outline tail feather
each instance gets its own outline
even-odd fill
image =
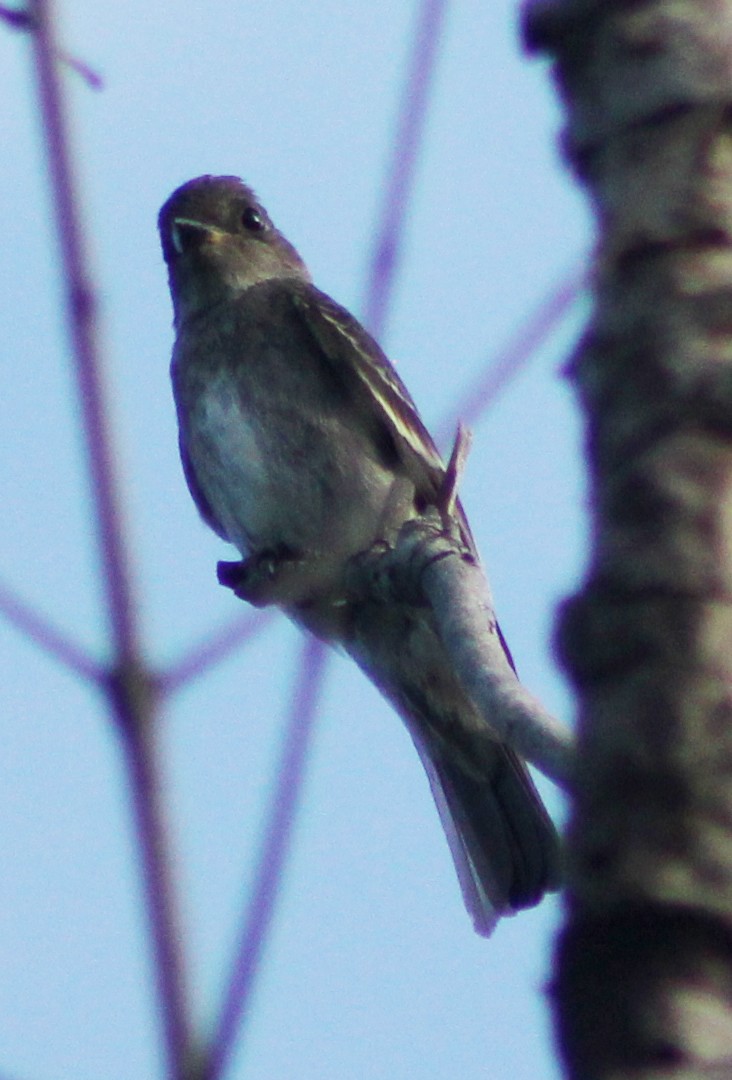
[[[558,836],[524,762],[505,744],[499,741],[462,688],[425,610],[396,605],[366,604],[351,613],[352,623],[347,650],[402,716],[423,762],[455,865],[465,902],[478,933],[488,936],[500,917],[540,902],[544,893],[559,886],[560,849]]]
[[[507,748],[496,746],[496,772],[490,782],[476,779],[449,760],[427,748],[413,729],[412,735],[424,767],[452,856],[466,907],[479,934],[489,937],[499,918],[538,903],[546,891],[556,888],[559,883],[559,840],[525,766]]]
[[[452,857],[466,908],[478,933],[488,937],[505,910],[500,898],[502,892],[500,883],[510,871],[510,852],[507,844],[501,844],[502,824],[497,804],[487,806],[485,816],[485,827],[497,841],[491,861],[473,857],[472,852],[478,850],[472,838],[473,829],[467,829],[467,821],[463,821],[462,806],[453,785],[419,741],[414,739],[424,767]]]

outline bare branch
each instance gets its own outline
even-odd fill
[[[85,62],[62,49],[58,49],[56,54],[59,60],[68,66],[84,79],[91,89],[101,90],[104,85],[102,77]],[[31,13],[28,9],[22,9],[8,8],[5,4],[0,4],[0,20],[13,29],[29,32],[33,31],[34,25]]]
[[[41,615],[0,582],[0,612],[14,628],[24,635],[45,652],[88,681],[101,683],[105,676],[104,668],[48,620],[45,616]]]
[[[509,662],[498,632],[492,601],[485,576],[480,566],[461,557],[453,550],[448,557],[430,561],[422,575],[423,589],[436,619],[439,635],[452,660],[460,682],[480,710],[487,724],[504,741],[556,783],[567,789],[571,783],[574,747],[572,735],[520,682]]]
[[[89,273],[70,151],[62,88],[55,61],[58,50],[49,0],[31,0],[29,10],[34,28],[33,39],[40,108],[43,120],[49,169],[53,190],[55,214],[64,273],[67,319],[73,350],[78,397],[82,413],[88,465],[93,490],[99,555],[106,587],[107,613],[110,618],[117,657],[128,659],[136,657],[138,650],[133,598],[119,502],[119,491],[109,430],[98,339],[97,296]]]
[[[376,238],[369,263],[364,323],[377,339],[383,336],[394,283],[398,267],[407,209],[423,137],[446,7],[446,0],[422,0],[407,75],[404,81],[398,126],[392,141],[392,156],[387,173],[379,225],[373,232]]]
[[[67,319],[70,333],[96,523],[98,552],[105,588],[106,611],[112,639],[113,661],[107,683],[110,706],[125,747],[155,960],[161,1019],[171,1080],[182,1080],[190,1074],[194,1047],[171,866],[171,850],[160,799],[160,780],[156,750],[158,702],[154,675],[140,653],[136,610],[130,574],[105,399],[96,312],[97,304],[85,253],[67,130],[66,112],[56,61],[58,54],[51,0],[31,0],[28,9],[32,25],[38,91],[64,276]]]
[[[26,9],[19,9],[9,8],[4,5],[0,5],[0,20],[4,21],[8,26],[18,30],[30,30],[32,25],[30,14]]]
[[[444,476],[441,490],[438,495],[437,504],[441,512],[447,520],[454,516],[459,486],[472,443],[472,434],[463,424],[459,423],[449,461]]]
[[[570,786],[573,769],[573,743],[571,735],[520,683],[508,659],[498,629],[489,587],[483,571],[459,540],[445,533],[442,522],[422,519],[405,524],[394,547],[386,550],[382,544],[352,562],[350,585],[354,596],[377,597],[382,603],[428,604],[441,642],[449,654],[460,683],[480,711],[486,723],[486,738],[501,738],[555,782],[564,787]]]
[[[104,81],[101,75],[94,69],[84,61],[62,49],[58,51],[58,59],[69,67],[85,81],[90,88],[98,91],[104,89]]]
[[[171,1080],[193,1080],[198,1052],[194,1040],[189,994],[186,975],[180,914],[174,888],[172,836],[168,824],[162,789],[162,772],[159,754],[159,730],[156,685],[142,668],[120,669],[109,681],[110,698],[116,707],[117,720],[126,756],[131,804],[142,871],[148,919],[153,946],[154,977],[157,988],[168,1059],[168,1074]]]
[[[253,612],[249,611],[243,616],[239,616],[192,647],[158,676],[158,686],[163,695],[171,695],[177,692],[225,660],[229,655],[261,632],[271,621],[274,612],[259,609]]]
[[[243,1026],[262,952],[273,916],[303,786],[305,769],[325,666],[326,646],[308,635],[303,645],[300,668],[292,701],[290,717],[283,733],[281,758],[267,826],[263,839],[254,881],[254,888],[243,923],[230,978],[222,1008],[211,1043],[210,1056],[204,1072],[205,1080],[217,1080],[224,1074]]]
[[[574,270],[550,290],[530,316],[524,319],[518,329],[490,363],[483,366],[477,378],[462,394],[457,403],[436,427],[435,438],[438,446],[444,445],[450,437],[457,418],[467,426],[475,424],[494,403],[501,392],[524,367],[576,302],[586,284],[586,271]]]

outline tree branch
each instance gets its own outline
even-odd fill
[[[201,1076],[206,1080],[218,1080],[225,1075],[243,1027],[251,1001],[251,994],[274,915],[301,797],[313,728],[316,718],[327,653],[322,643],[308,635],[303,645],[300,668],[281,745],[281,756],[266,826],[262,836],[252,892],[241,926],[229,977]]]
[[[523,687],[511,665],[497,625],[490,591],[484,572],[457,537],[447,533],[437,512],[432,516],[408,522],[401,531],[394,547],[379,545],[353,561],[349,571],[349,591],[356,597],[378,598],[380,603],[407,603],[430,608],[440,638],[460,682],[484,718],[487,728],[558,784],[568,788],[572,774],[573,746],[571,734]]]
[[[130,571],[118,481],[108,419],[98,330],[97,298],[87,260],[68,133],[67,114],[57,62],[58,50],[51,0],[30,0],[28,8],[33,41],[38,92],[59,242],[69,330],[92,495],[97,544],[113,658],[105,682],[110,709],[124,742],[152,943],[162,1031],[170,1080],[184,1080],[195,1075],[195,1045],[173,877],[170,839],[161,800],[159,763],[156,752],[159,696],[154,675],[140,647],[138,617]]]

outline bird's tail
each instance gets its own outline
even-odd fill
[[[467,907],[478,932],[488,936],[499,917],[536,904],[547,891],[558,888],[560,875],[559,838],[524,763],[490,728],[461,687],[426,613],[397,606],[375,606],[357,612],[347,650],[400,713],[420,754],[447,837]]]
[[[466,771],[454,760],[427,746],[419,733],[408,725],[424,766],[447,839],[467,909],[479,934],[488,937],[500,917],[537,904],[546,892],[557,888],[560,881],[560,856],[558,836],[525,765],[509,748],[496,744],[491,776],[477,778]]]

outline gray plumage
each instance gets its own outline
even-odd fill
[[[558,838],[523,762],[492,733],[457,682],[426,609],[373,601],[353,603],[346,592],[344,571],[348,560],[380,540],[392,541],[402,525],[435,503],[445,469],[406,389],[376,343],[349,313],[314,287],[299,255],[276,229],[251,190],[235,177],[201,177],[176,190],[160,212],[159,225],[174,306],[176,333],[172,371],[185,478],[204,520],[242,553],[241,564],[226,564],[223,580],[256,604],[276,603],[305,628],[346,649],[402,715],[423,761],[450,845],[466,903],[479,933],[489,934],[498,916],[534,904],[558,882]],[[467,522],[458,508],[464,543],[475,552]]]

